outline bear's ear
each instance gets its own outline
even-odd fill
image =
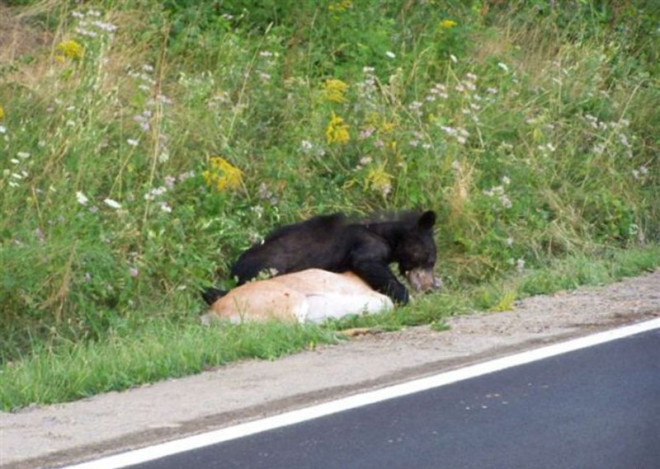
[[[431,230],[435,224],[436,218],[435,212],[430,210],[423,213],[418,221],[417,225],[420,230]]]

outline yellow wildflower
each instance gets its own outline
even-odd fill
[[[331,144],[335,142],[342,144],[346,143],[350,140],[349,129],[348,124],[345,124],[343,119],[339,117],[334,113],[332,113],[332,117],[326,128],[325,134],[327,143]]]
[[[393,153],[397,153],[397,144],[396,140],[386,141],[386,148],[390,149]]]
[[[365,184],[366,188],[379,193],[385,198],[391,191],[392,187],[391,183],[393,178],[394,177],[385,170],[385,164],[381,164],[370,168],[365,179]]]
[[[389,122],[385,120],[383,120],[380,125],[378,130],[382,133],[388,133],[392,131],[396,127],[396,123],[394,122]]]
[[[62,42],[56,47],[57,51],[61,53],[63,57],[65,57],[73,60],[77,59],[81,59],[84,55],[84,48],[80,44],[73,40],[68,40]]]
[[[234,190],[239,188],[242,183],[242,171],[228,162],[228,161],[221,157],[212,157],[210,160],[210,169],[206,170],[202,173],[204,180],[209,187],[214,187],[220,191],[224,191],[228,188]]]
[[[352,2],[349,0],[341,0],[343,1],[333,3],[328,6],[329,11],[334,12],[342,12],[348,9],[352,8]]]
[[[440,22],[439,27],[445,29],[450,29],[457,25],[458,24],[454,21],[450,19],[445,19]]]
[[[333,78],[326,80],[323,86],[322,93],[323,97],[328,101],[340,103],[346,101],[344,94],[349,86],[346,83],[338,79]]]
[[[3,119],[4,117],[4,111],[2,107],[0,105],[0,119]]]

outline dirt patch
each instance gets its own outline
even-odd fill
[[[0,2],[0,64],[8,64],[21,57],[35,52],[48,45],[52,42],[52,34],[48,31],[37,28],[28,24],[24,17],[15,14],[13,9],[8,7]]]
[[[29,408],[16,413],[0,413],[0,449],[2,468],[29,468],[54,465],[133,448],[181,436],[224,427],[238,422],[276,414],[324,401],[481,361],[576,336],[660,316],[660,270],[647,275],[604,287],[590,288],[530,298],[518,303],[515,310],[501,313],[478,313],[450,318],[450,331],[435,332],[426,327],[417,327],[390,333],[357,335],[347,342],[302,353],[272,362],[246,361],[183,379],[167,381],[120,393],[110,393],[68,404]]]

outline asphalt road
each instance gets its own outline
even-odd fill
[[[655,469],[660,467],[660,329],[648,332],[437,388],[195,450],[132,466],[140,469],[219,468],[316,468],[378,468],[598,468]]]

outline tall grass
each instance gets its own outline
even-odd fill
[[[627,248],[658,243],[660,213],[658,15],[654,2],[544,2],[403,2],[309,2],[169,2],[103,1],[85,3],[13,1],[4,10],[19,41],[1,42],[0,113],[0,305],[0,362],[16,361],[37,351],[105,340],[121,327],[136,332],[151,320],[185,325],[200,312],[199,286],[227,280],[228,267],[240,252],[275,226],[319,213],[340,210],[361,214],[380,209],[432,208],[438,211],[439,272],[450,288],[492,281],[511,272],[543,265],[559,255],[595,255],[609,247]]]

